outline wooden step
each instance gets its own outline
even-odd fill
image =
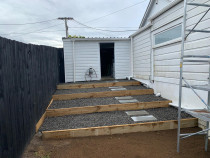
[[[43,140],[54,139],[61,139],[79,137],[98,136],[103,135],[107,135],[120,134],[137,132],[141,132],[158,131],[163,130],[176,129],[178,125],[178,121],[176,120],[171,120],[167,121],[160,121],[156,122],[140,123],[133,124],[117,125],[110,126],[92,127],[87,128],[71,129],[62,130],[48,131],[42,131],[42,138]],[[196,118],[189,118],[187,119],[182,119],[181,122],[181,128],[185,128],[194,127],[198,126],[198,119]]]
[[[67,84],[57,85],[57,89],[72,89],[87,88],[93,88],[106,87],[121,86],[129,86],[140,85],[141,83],[137,81],[130,81],[126,82],[109,82],[97,83],[81,84]]]
[[[124,96],[141,95],[152,94],[154,93],[153,89],[139,89],[137,90],[130,90],[116,91],[112,91],[98,92],[82,93],[66,94],[53,95],[53,100],[67,100],[83,98],[92,98],[109,97],[117,97]]]
[[[162,101],[144,102],[131,103],[121,104],[117,104],[103,105],[91,106],[77,107],[69,108],[51,109],[47,109],[46,112],[46,116],[49,117],[62,116],[76,114],[82,114],[100,112],[117,111],[134,110],[146,109],[153,108],[164,107],[168,107],[171,102],[171,101],[166,100],[168,101]]]

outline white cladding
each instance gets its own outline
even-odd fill
[[[162,96],[173,101],[173,104],[178,105],[179,73],[180,52],[181,46],[181,38],[161,44],[157,45],[154,44],[154,36],[159,33],[182,23],[184,10],[183,7],[183,0],[182,2],[173,7],[154,19],[152,22],[153,25],[148,29],[134,36],[133,39],[142,39],[145,43],[140,42],[141,40],[137,44],[133,42],[134,66],[134,77],[140,80],[145,80],[145,83],[150,83],[149,74],[154,75],[154,83],[149,85],[154,88],[155,92],[156,93],[160,92]],[[189,54],[210,55],[210,34],[200,33],[192,33],[187,39],[185,46],[185,54],[188,55]],[[192,84],[206,84],[208,79],[209,66],[203,63],[191,63],[184,66],[184,77]],[[200,108],[204,107],[203,103],[199,100],[191,90],[187,88],[184,88],[183,93],[183,105],[187,108]],[[187,27],[192,28],[199,19],[204,13],[207,8],[203,7],[188,6],[187,13]],[[209,25],[210,21],[210,14],[207,14],[205,18],[199,24],[196,29],[210,29]],[[191,2],[203,3],[210,4],[210,0],[192,0]],[[202,91],[197,91],[206,101],[207,97],[207,93]],[[151,59],[153,69],[149,69],[149,61]],[[152,51],[149,51],[150,42],[152,43],[151,47]],[[148,69],[147,73],[143,72]],[[150,59],[147,57],[152,56]],[[150,56],[148,53],[151,52]]]
[[[152,17],[152,16],[163,8],[167,6],[169,4],[170,4],[171,1],[174,1],[172,0],[151,0],[151,6],[149,7],[153,8],[151,10],[147,10],[147,12],[145,14],[143,21],[144,21],[142,26],[140,27],[142,27],[146,26],[149,22],[149,18]]]
[[[150,76],[150,70],[151,66],[150,65],[151,59],[150,54],[151,56],[151,47],[150,32],[150,28],[148,28],[148,29],[141,33],[137,35],[133,38],[133,56],[134,60],[133,62],[134,76],[135,78],[139,78],[147,80],[149,80]]]
[[[131,75],[130,68],[130,47],[131,47],[130,43],[130,39],[114,40],[97,40],[93,39],[81,40],[77,40],[75,39],[73,48],[73,40],[69,39],[63,39],[64,48],[65,78],[65,82],[73,82],[74,80],[74,64],[73,59],[74,58],[75,58],[75,81],[85,81],[85,74],[90,67],[91,67],[95,70],[97,74],[97,78],[93,78],[93,80],[100,80],[101,78],[100,57],[100,43],[114,43],[114,59],[115,57],[114,64],[114,75],[116,79],[125,79],[126,77]],[[73,53],[73,49],[74,51],[74,57],[73,58]]]
[[[115,58],[115,78],[117,79],[121,79],[125,78],[129,76],[131,76],[131,65],[130,61],[131,47],[130,40],[128,41],[119,41],[115,42],[114,48]]]

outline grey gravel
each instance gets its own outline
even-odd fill
[[[94,113],[90,114],[74,115],[59,117],[46,118],[41,128],[40,127],[40,131],[47,130],[55,130],[70,129],[83,128],[88,127],[107,126],[115,125],[128,124],[128,123],[131,124],[135,122],[129,117],[128,117],[126,113],[121,111],[114,111],[116,112],[112,112]]]
[[[161,101],[168,100],[161,97],[158,97],[154,95],[139,95],[137,96],[132,96],[133,98],[138,100],[140,102],[146,102],[157,101]]]
[[[56,130],[69,129],[84,128],[88,127],[107,126],[114,125],[129,124],[133,124],[134,122],[131,118],[131,117],[127,115],[124,111],[113,111],[115,112],[110,112],[96,113],[88,114],[74,115],[58,117],[54,117],[46,118],[40,130],[41,131]],[[150,114],[148,115],[153,115],[158,120],[156,121],[176,120],[177,120],[177,109],[173,107],[168,107],[170,108],[158,108],[145,110]],[[192,118],[192,116],[182,112],[181,116],[183,117],[181,118]]]
[[[77,99],[69,100],[57,101],[53,101],[53,102],[49,108],[51,109],[62,108],[80,107],[87,106],[105,105],[114,104],[119,104],[120,102],[113,97],[108,97],[106,98],[87,98]]]
[[[108,87],[101,87],[97,88],[89,88],[85,89],[87,88],[82,89],[84,88],[80,89],[68,89],[60,90],[56,90],[55,94],[69,94],[78,93],[82,93],[97,92],[110,91],[112,90]],[[123,88],[126,88],[127,90],[131,90],[144,89],[148,89],[144,86],[140,85],[138,86],[123,86]]]
[[[149,114],[154,116],[155,117],[159,120],[161,121],[172,120],[177,120],[177,117],[178,113],[177,115],[178,109],[174,107],[169,106],[171,107],[165,108],[158,108],[148,109],[146,110]],[[181,118],[188,118],[192,117],[192,116],[184,112],[181,113]]]
[[[115,104],[120,104],[120,102],[116,99],[113,97],[106,97],[104,98],[85,98],[69,100],[57,101],[53,101],[50,107],[49,107],[50,109],[63,108],[79,107],[88,106],[104,105]],[[154,95],[140,95],[138,96],[132,96],[133,98],[138,100],[140,102],[145,102],[158,101],[167,100],[161,97],[157,97]]]
[[[99,88],[94,88],[80,89],[71,89],[57,90],[56,91],[54,94],[66,94],[81,93],[85,93],[96,92],[111,91],[108,87],[101,87]]]

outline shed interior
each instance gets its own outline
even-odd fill
[[[113,78],[114,78],[114,43],[100,43],[100,54],[101,70],[101,77],[104,78],[108,78],[106,77]]]

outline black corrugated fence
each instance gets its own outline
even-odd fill
[[[60,71],[62,75],[63,63],[61,63],[63,55],[58,53],[62,53],[62,49],[53,48],[53,47],[33,45],[31,44],[26,44],[14,41],[0,37],[0,158],[15,158],[19,157],[23,151],[25,146],[31,139],[35,132],[35,126],[38,121],[44,112],[50,101],[52,95],[56,88],[56,86],[60,79],[64,79],[64,76],[60,76]]]

